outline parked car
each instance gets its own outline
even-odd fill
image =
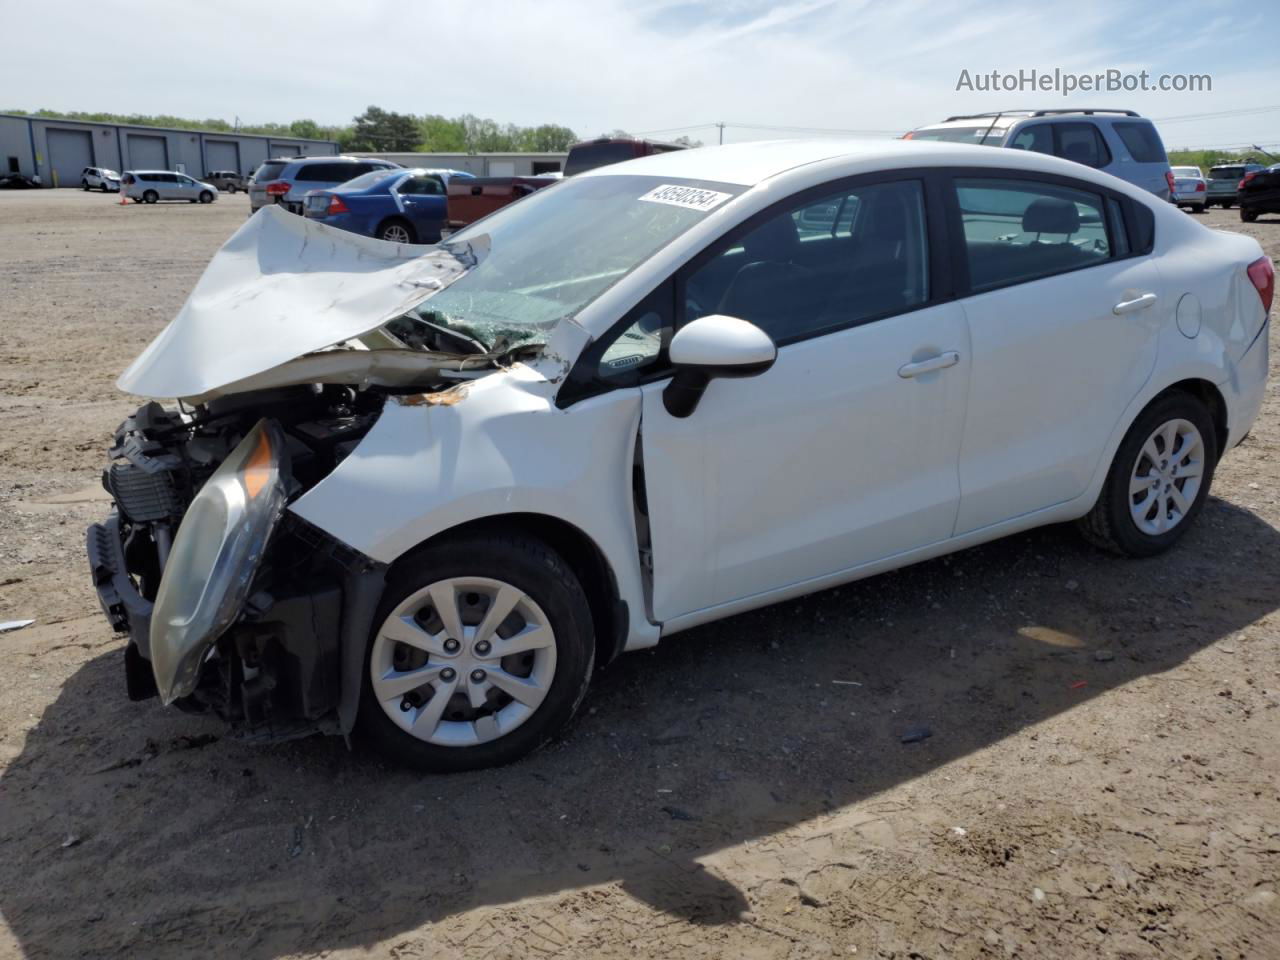
[[[1273,213],[1280,213],[1280,162],[1260,171],[1247,172],[1238,185],[1237,198],[1240,205],[1240,217],[1243,222],[1254,222],[1260,214]]]
[[[1212,207],[1215,203],[1229,210],[1237,200],[1237,186],[1247,174],[1260,172],[1265,169],[1264,165],[1251,158],[1241,160],[1221,161],[1212,165],[1208,173],[1206,197],[1206,205]]]
[[[1051,156],[949,144],[820,140],[741,144],[644,158],[569,177],[419,253],[268,209],[245,224],[216,257],[177,316],[117,383],[131,395],[179,398],[181,408],[146,403],[118,429],[105,479],[115,506],[86,539],[93,579],[110,622],[129,635],[124,662],[130,696],[212,711],[261,739],[351,731],[403,761],[439,771],[515,760],[561,729],[581,702],[596,664],[702,624],[1046,524],[1076,520],[1087,539],[1119,555],[1149,557],[1177,544],[1203,508],[1218,460],[1250,431],[1266,390],[1274,269],[1252,237],[1208,229],[1133,185]]]
[[[502,207],[514,202],[536,191],[552,185],[560,180],[560,175],[525,176],[473,178],[465,181],[458,180],[448,186],[446,223],[442,230],[442,236],[446,237]]]
[[[0,175],[0,189],[36,189],[42,185],[34,178],[20,173],[6,173]]]
[[[1172,168],[1174,183],[1172,202],[1180,208],[1185,207],[1195,212],[1203,213],[1207,206],[1206,181],[1200,168],[1195,166],[1178,166]]]
[[[626,137],[603,137],[592,140],[579,142],[570,146],[562,175],[568,177],[602,166],[656,154],[687,149],[685,144]]]
[[[153,204],[160,200],[183,200],[195,203],[210,203],[217,199],[218,190],[213,184],[196,180],[184,174],[167,171],[126,170],[122,179],[126,196],[135,201]]]
[[[218,190],[234,194],[241,190],[247,190],[248,178],[235,171],[213,171],[206,174],[205,181],[214,185]]]
[[[1130,110],[1074,109],[1012,111],[953,116],[942,123],[920,128],[907,134],[905,139],[934,140],[1012,148],[1058,156],[1113,175],[1152,193],[1164,201],[1170,199],[1174,189],[1173,176],[1160,135],[1151,121]]]
[[[107,168],[87,167],[82,170],[82,190],[87,191],[91,189],[97,189],[103,192],[118,192],[120,188],[120,175],[115,171]]]
[[[276,204],[282,206],[289,212],[302,215],[304,210],[304,197],[309,191],[333,188],[374,170],[401,169],[400,165],[380,159],[339,156],[340,157],[294,157],[269,160],[258,167],[248,185],[251,214],[265,206]]]
[[[430,244],[439,242],[446,215],[446,192],[448,184],[475,179],[470,173],[447,169],[433,170],[417,169],[374,170],[332,189],[309,191],[305,197],[304,215],[338,228],[397,243]]]

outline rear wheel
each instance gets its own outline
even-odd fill
[[[1218,457],[1215,429],[1207,408],[1195,397],[1179,390],[1156,400],[1135,420],[1118,449],[1096,505],[1077,525],[1091,543],[1113,552],[1136,557],[1152,556],[1169,548],[1183,536],[1200,511],[1207,496]]]
[[[153,190],[146,190],[143,195],[143,201],[149,204],[155,204],[158,200],[158,193]]]
[[[1257,211],[1241,207],[1240,212],[1240,217],[1241,221],[1248,223],[1256,222],[1258,215]]]
[[[377,748],[394,759],[430,771],[449,772],[512,762],[543,744],[569,721],[585,694],[595,654],[591,615],[577,578],[559,555],[537,540],[490,535],[433,546],[406,563],[389,580],[369,644],[359,716],[360,731]]]
[[[380,226],[377,234],[378,238],[391,242],[412,244],[416,242],[416,236],[411,224],[403,220],[393,219],[385,222]]]
[[[1221,206],[1225,209],[1230,209],[1234,206],[1234,202],[1223,202]]]

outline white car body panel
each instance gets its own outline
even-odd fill
[[[553,329],[541,359],[478,376],[445,393],[393,399],[355,451],[290,507],[295,514],[376,560],[391,563],[427,539],[477,519],[527,512],[564,520],[590,538],[608,562],[629,613],[628,649],[653,644],[660,635],[1043,524],[1080,517],[1093,507],[1118,443],[1139,411],[1170,384],[1192,378],[1217,383],[1226,402],[1230,446],[1247,431],[1261,403],[1266,374],[1265,313],[1243,267],[1262,253],[1248,237],[1214,233],[1143,190],[1076,164],[1041,154],[940,143],[829,141],[683,150],[589,171],[581,177],[647,175],[749,186]],[[1152,256],[1122,260],[949,302],[782,347],[771,370],[752,379],[712,381],[692,417],[674,419],[661,407],[662,382],[614,390],[559,409],[555,398],[578,355],[672,273],[730,229],[771,204],[810,187],[861,173],[928,167],[1010,168],[1073,178],[1124,194],[1153,212],[1157,240]],[[357,236],[268,208],[251,218],[216,257],[178,317],[120,378],[121,389],[149,396],[199,398],[240,385],[270,383],[271,371],[378,328],[463,273],[442,255]],[[638,438],[646,480],[653,554],[652,589],[642,564],[631,483]],[[897,376],[900,365],[951,350],[957,364],[913,380]],[[1178,329],[1177,306],[1186,294],[1197,298],[1201,320],[1193,337]],[[1119,317],[1110,310],[1130,293],[1156,293],[1151,308]]]
[[[712,381],[693,416],[681,419],[665,413],[661,396],[665,381],[645,386],[642,441],[654,557],[654,615],[660,622],[743,597],[768,592],[948,538],[953,529],[959,496],[956,468],[969,374],[969,346],[963,313],[956,303],[945,303],[783,347],[771,369],[751,379]],[[904,363],[954,351],[962,358],[955,366],[906,379],[897,373]]]
[[[973,372],[959,466],[961,501],[955,533],[962,534],[1081,495],[1092,477],[1101,451],[1120,414],[1145,383],[1155,366],[1158,332],[1172,316],[1157,269],[1145,259],[1125,259],[1090,267],[1086,284],[1079,273],[1067,273],[971,296],[962,301],[972,340]],[[1113,306],[1141,296],[1153,292],[1158,298],[1148,309],[1119,317],[1113,313]]]

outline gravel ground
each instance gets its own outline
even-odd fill
[[[1066,528],[1049,528],[683,634],[652,652],[628,656],[600,675],[575,726],[553,746],[510,768],[448,777],[417,777],[325,738],[257,748],[226,739],[216,722],[125,699],[120,643],[98,611],[82,557],[83,526],[106,510],[97,479],[111,430],[132,407],[111,381],[176,311],[213,252],[248,213],[243,194],[204,205],[119,206],[113,197],[66,191],[0,193],[0,620],[34,616],[36,625],[0,637],[0,955],[39,957],[637,957],[1280,957],[1280,616],[1280,376],[1249,439],[1224,460],[1199,523],[1170,555],[1139,563],[1097,554]],[[1280,259],[1280,217],[1243,226],[1234,210],[1205,214],[1201,222],[1255,235]],[[923,724],[933,736],[905,745],[901,735]]]

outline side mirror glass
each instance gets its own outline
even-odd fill
[[[771,367],[776,359],[778,349],[767,333],[748,321],[724,315],[709,315],[695,320],[682,327],[671,340],[668,357],[676,372],[663,394],[664,408],[674,417],[685,418],[693,412],[711,379],[722,377],[746,377],[758,375]]]

